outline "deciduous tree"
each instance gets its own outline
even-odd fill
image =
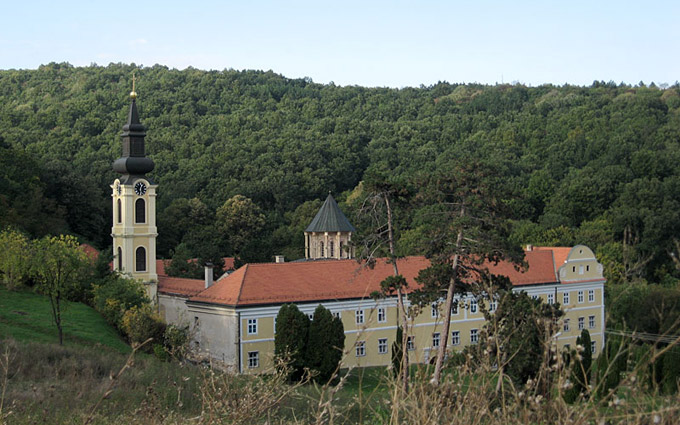
[[[87,267],[91,265],[88,257],[80,247],[75,237],[68,235],[63,235],[52,237],[45,237],[34,242],[34,252],[32,260],[32,274],[38,283],[37,290],[49,298],[54,322],[58,331],[59,344],[63,345],[63,336],[62,313],[64,298],[70,287],[75,284]]]

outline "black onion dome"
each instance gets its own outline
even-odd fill
[[[144,137],[146,136],[146,127],[140,123],[135,97],[130,106],[127,123],[123,127],[122,140],[122,156],[113,163],[113,170],[121,174],[132,175],[143,175],[153,170],[155,165],[153,161],[145,155]]]

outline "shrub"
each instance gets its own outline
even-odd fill
[[[110,324],[122,331],[122,319],[126,311],[133,307],[140,307],[149,303],[149,301],[141,284],[134,280],[115,275],[106,278],[102,284],[94,286],[93,294],[94,294],[93,300],[94,308],[101,313]]]
[[[131,343],[143,343],[151,337],[154,343],[162,343],[165,331],[165,324],[157,313],[148,305],[135,306],[125,312],[122,321],[122,328]],[[151,351],[148,347],[145,351]]]
[[[675,394],[678,390],[678,385],[680,377],[680,347],[675,346],[662,355],[662,389],[664,394]]]
[[[187,327],[181,327],[174,325],[167,325],[164,335],[164,345],[169,355],[180,360],[185,356],[189,339]]]

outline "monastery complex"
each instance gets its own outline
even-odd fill
[[[290,262],[278,257],[273,263],[247,264],[213,282],[211,270],[206,270],[205,280],[170,277],[165,274],[164,263],[156,259],[156,236],[155,199],[158,187],[146,174],[154,169],[153,161],[146,157],[144,145],[145,127],[140,123],[133,91],[127,123],[123,127],[122,155],[112,166],[121,176],[112,183],[113,221],[112,226],[114,269],[141,281],[167,323],[189,326],[197,350],[239,372],[260,372],[272,367],[277,314],[283,304],[292,303],[311,317],[315,308],[321,304],[342,320],[346,336],[343,366],[374,366],[391,364],[390,348],[395,339],[398,320],[396,296],[374,300],[370,294],[380,290],[380,282],[392,273],[392,266],[379,260],[373,269],[363,268],[354,258],[351,242],[355,230],[330,194],[304,233],[306,259]],[[595,357],[603,347],[604,311],[604,280],[602,267],[589,247],[578,245],[573,247],[527,247],[525,252],[528,269],[519,272],[510,263],[488,264],[490,272],[509,277],[515,291],[523,291],[548,303],[560,303],[565,312],[556,339],[559,346],[574,345],[583,328],[589,330]],[[412,362],[428,362],[439,349],[460,350],[467,345],[476,343],[485,321],[478,300],[469,293],[458,297],[451,323],[448,347],[440,347],[442,324],[441,305],[435,304],[410,318],[408,351]],[[419,287],[414,278],[430,263],[425,257],[408,257],[399,260],[399,268],[411,290]]]

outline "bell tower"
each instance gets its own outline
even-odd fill
[[[113,207],[113,223],[112,227],[114,270],[131,277],[142,282],[151,301],[156,303],[157,285],[156,260],[156,241],[157,233],[155,207],[157,186],[146,174],[154,170],[154,162],[146,156],[144,141],[146,128],[140,123],[136,102],[137,95],[134,90],[134,75],[133,78],[133,89],[130,95],[131,101],[127,123],[123,126],[122,141],[122,156],[113,163],[113,170],[122,175],[111,184]]]

